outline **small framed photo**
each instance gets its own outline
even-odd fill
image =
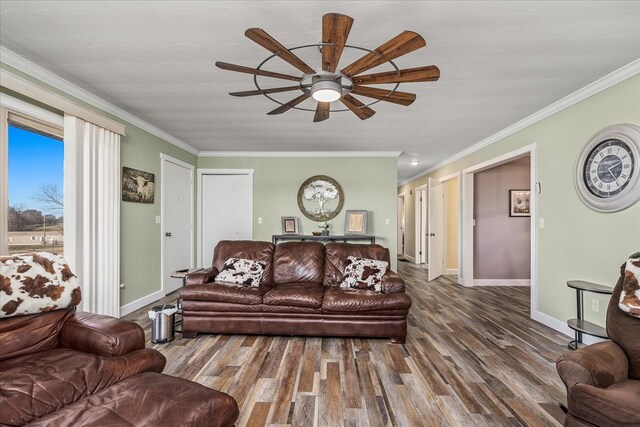
[[[530,208],[530,190],[519,190],[513,189],[509,191],[510,205],[509,216],[512,217],[531,217]]]
[[[282,220],[282,235],[299,235],[299,221],[298,217],[292,216],[285,216],[281,218]]]
[[[366,235],[367,227],[367,210],[347,210],[345,220],[345,235]]]

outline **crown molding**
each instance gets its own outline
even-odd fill
[[[36,79],[97,108],[129,123],[174,145],[192,154],[197,155],[199,150],[179,139],[124,110],[114,105],[100,97],[76,85],[48,70],[23,57],[4,46],[0,46],[0,61]]]
[[[310,158],[314,157],[319,158],[354,158],[358,157],[375,158],[397,158],[401,153],[401,151],[200,151],[197,157],[250,157],[273,158]]]
[[[576,104],[623,81],[640,73],[640,59],[638,59],[612,72],[563,98],[532,114],[506,128],[438,163],[424,171],[408,178],[398,183],[398,187],[409,183],[417,179],[424,177],[432,172],[499,141],[527,127]]]

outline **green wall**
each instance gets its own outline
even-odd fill
[[[619,267],[629,254],[640,249],[640,203],[618,213],[600,213],[590,209],[580,200],[574,187],[574,166],[581,149],[592,136],[601,129],[614,123],[632,123],[640,125],[640,75],[636,75],[526,128],[397,189],[398,193],[405,192],[409,198],[407,212],[407,235],[414,235],[413,200],[408,191],[427,182],[428,177],[439,178],[533,143],[537,143],[537,180],[542,184],[542,193],[538,196],[537,217],[545,219],[545,229],[537,229],[537,267],[538,311],[564,322],[575,315],[575,291],[566,286],[566,280],[581,279],[613,286],[619,274]],[[591,295],[585,296],[585,318],[603,326],[608,298],[596,295],[601,310],[597,313],[591,311]],[[413,251],[413,242],[409,242],[408,247]]]
[[[397,158],[259,158],[239,157],[235,158],[201,157],[198,161],[198,169],[254,169],[253,191],[254,195],[254,239],[270,241],[272,234],[281,234],[281,216],[298,216],[301,220],[301,232],[307,234],[319,230],[316,223],[303,216],[297,205],[297,195],[300,185],[308,178],[314,175],[327,175],[335,179],[343,188],[345,195],[345,202],[342,212],[330,222],[330,234],[344,234],[345,210],[368,210],[368,234],[376,235],[376,242],[390,249],[393,270],[396,270],[396,225],[397,215],[396,202]],[[263,223],[258,225],[258,217],[263,218]],[[385,225],[388,218],[390,225]]]
[[[160,153],[164,153],[193,165],[197,162],[196,156],[150,133],[46,84],[4,63],[0,63],[1,68],[52,92],[64,97],[89,110],[95,111],[124,125],[126,135],[121,138],[121,165],[154,173],[156,186],[155,199],[154,204],[145,204],[126,202],[121,202],[121,222],[120,245],[121,250],[120,281],[125,284],[125,288],[121,289],[121,305],[127,304],[161,289],[160,225],[155,223],[155,216],[161,214],[160,187],[161,183],[160,170]],[[2,91],[14,96],[16,94],[2,87]]]

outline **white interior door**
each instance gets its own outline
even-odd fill
[[[201,181],[201,221],[200,252],[199,265],[205,267],[211,265],[214,248],[220,240],[251,240],[253,236],[252,225],[253,175],[249,173],[239,174],[203,174]]]
[[[444,254],[443,255],[444,241],[444,184],[429,177],[428,230],[428,262],[429,266],[428,273],[428,280],[431,281],[443,274]]]
[[[399,256],[404,256],[404,246],[405,238],[404,234],[405,228],[405,200],[404,195],[398,195],[398,210],[397,215],[398,221],[397,244],[397,252]]]
[[[182,283],[180,279],[172,278],[171,273],[180,269],[193,267],[193,166],[181,162],[167,157],[163,157],[162,186],[162,201],[163,263],[163,279],[165,295],[178,289]]]

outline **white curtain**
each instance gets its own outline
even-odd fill
[[[71,115],[65,115],[64,132],[65,151],[64,218],[65,240],[65,256],[72,270],[77,276],[82,287],[82,302],[80,310],[119,317],[120,297],[119,293],[120,247],[119,231],[120,213],[119,197],[120,193],[120,135]]]

